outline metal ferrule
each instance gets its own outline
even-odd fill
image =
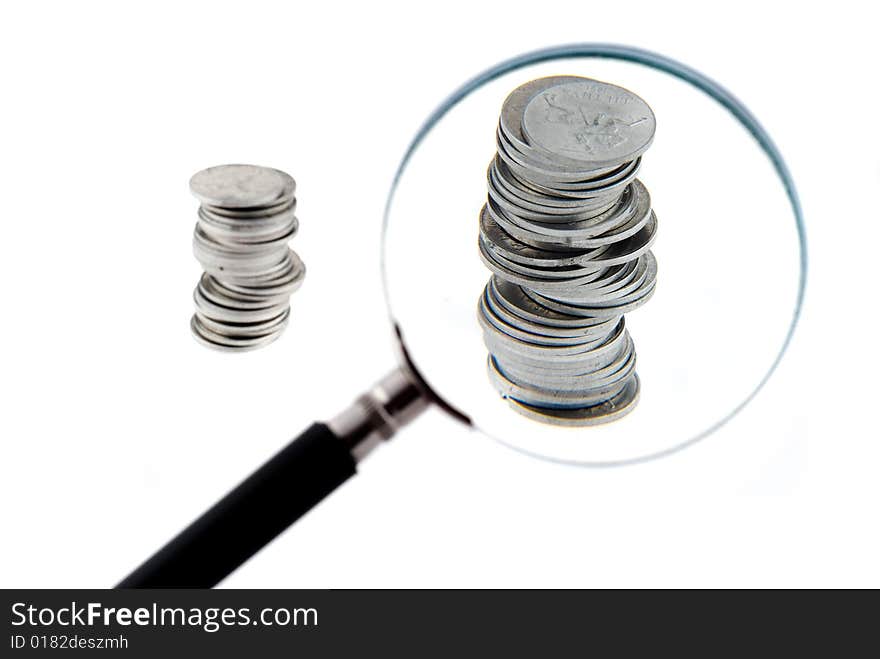
[[[367,454],[381,442],[390,438],[400,429],[421,413],[431,401],[408,368],[401,366],[387,375],[346,409],[329,421],[327,425],[334,434],[347,444],[356,461],[360,462]]]

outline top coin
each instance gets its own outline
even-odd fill
[[[212,167],[199,171],[190,180],[190,191],[202,204],[232,209],[251,208],[259,208],[274,205],[292,197],[295,190],[295,180],[284,172],[271,168],[242,164],[231,164]]]
[[[560,156],[582,162],[596,168],[606,167],[634,160],[650,146],[656,127],[655,118],[649,106],[632,92],[617,86],[585,78],[580,81],[553,86],[535,95],[527,104],[523,114],[522,129],[524,135],[531,145],[551,157]]]

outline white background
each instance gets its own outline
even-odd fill
[[[431,109],[461,81],[503,58],[536,47],[574,41],[618,41],[656,50],[697,67],[743,97],[778,142],[796,178],[806,213],[811,262],[805,314],[789,354],[768,386],[741,416],[703,444],[669,460],[625,469],[594,471],[561,467],[516,454],[432,411],[362,464],[361,473],[223,583],[230,587],[387,587],[880,586],[878,505],[880,456],[876,418],[876,260],[879,167],[876,17],[867,3],[738,3],[728,9],[706,3],[523,3],[400,4],[250,3],[6,3],[0,11],[0,173],[3,221],[0,428],[0,587],[111,586],[306,424],[331,415],[395,364],[378,267],[380,214],[391,175],[411,135]],[[279,167],[297,177],[302,231],[293,244],[310,268],[305,285],[293,298],[293,325],[273,347],[241,356],[217,354],[194,344],[187,326],[198,268],[189,248],[195,208],[185,183],[196,169],[224,162],[251,162]]]

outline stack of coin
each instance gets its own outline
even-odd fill
[[[630,411],[638,400],[639,388],[634,347],[622,315],[647,302],[656,287],[657,263],[650,250],[658,226],[647,189],[636,177],[643,154],[651,144],[655,128],[654,114],[642,99],[620,87],[581,77],[559,76],[530,81],[513,91],[504,102],[496,134],[497,152],[488,169],[488,201],[481,211],[479,247],[482,260],[493,274],[480,299],[478,314],[489,354],[488,373],[497,390],[521,413],[542,421],[565,425],[585,425],[609,421]]]
[[[288,174],[274,169],[249,165],[223,165],[202,170],[192,177],[189,187],[200,203],[193,244],[194,254],[205,270],[194,292],[196,311],[191,320],[193,335],[201,342],[213,348],[238,351],[257,348],[274,341],[285,330],[290,314],[289,297],[301,284],[305,274],[305,267],[299,257],[286,245],[299,228],[295,213],[295,182]]]

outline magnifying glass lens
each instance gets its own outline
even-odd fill
[[[771,372],[792,329],[802,282],[799,222],[773,162],[746,127],[713,97],[674,75],[632,62],[580,57],[540,63],[510,71],[474,89],[432,126],[405,164],[387,210],[383,259],[389,309],[412,361],[437,395],[472,420],[475,427],[506,445],[548,459],[594,466],[624,464],[666,455],[699,440],[737,412]],[[647,187],[659,226],[652,249],[658,268],[656,289],[650,302],[626,314],[626,328],[636,343],[640,397],[628,414],[602,425],[565,427],[516,412],[493,382],[477,308],[491,274],[481,259],[478,243],[480,213],[487,199],[487,166],[496,152],[496,132],[503,101],[517,87],[544,76],[581,76],[619,85],[646,100],[657,120],[653,143],[643,156],[637,178]]]

